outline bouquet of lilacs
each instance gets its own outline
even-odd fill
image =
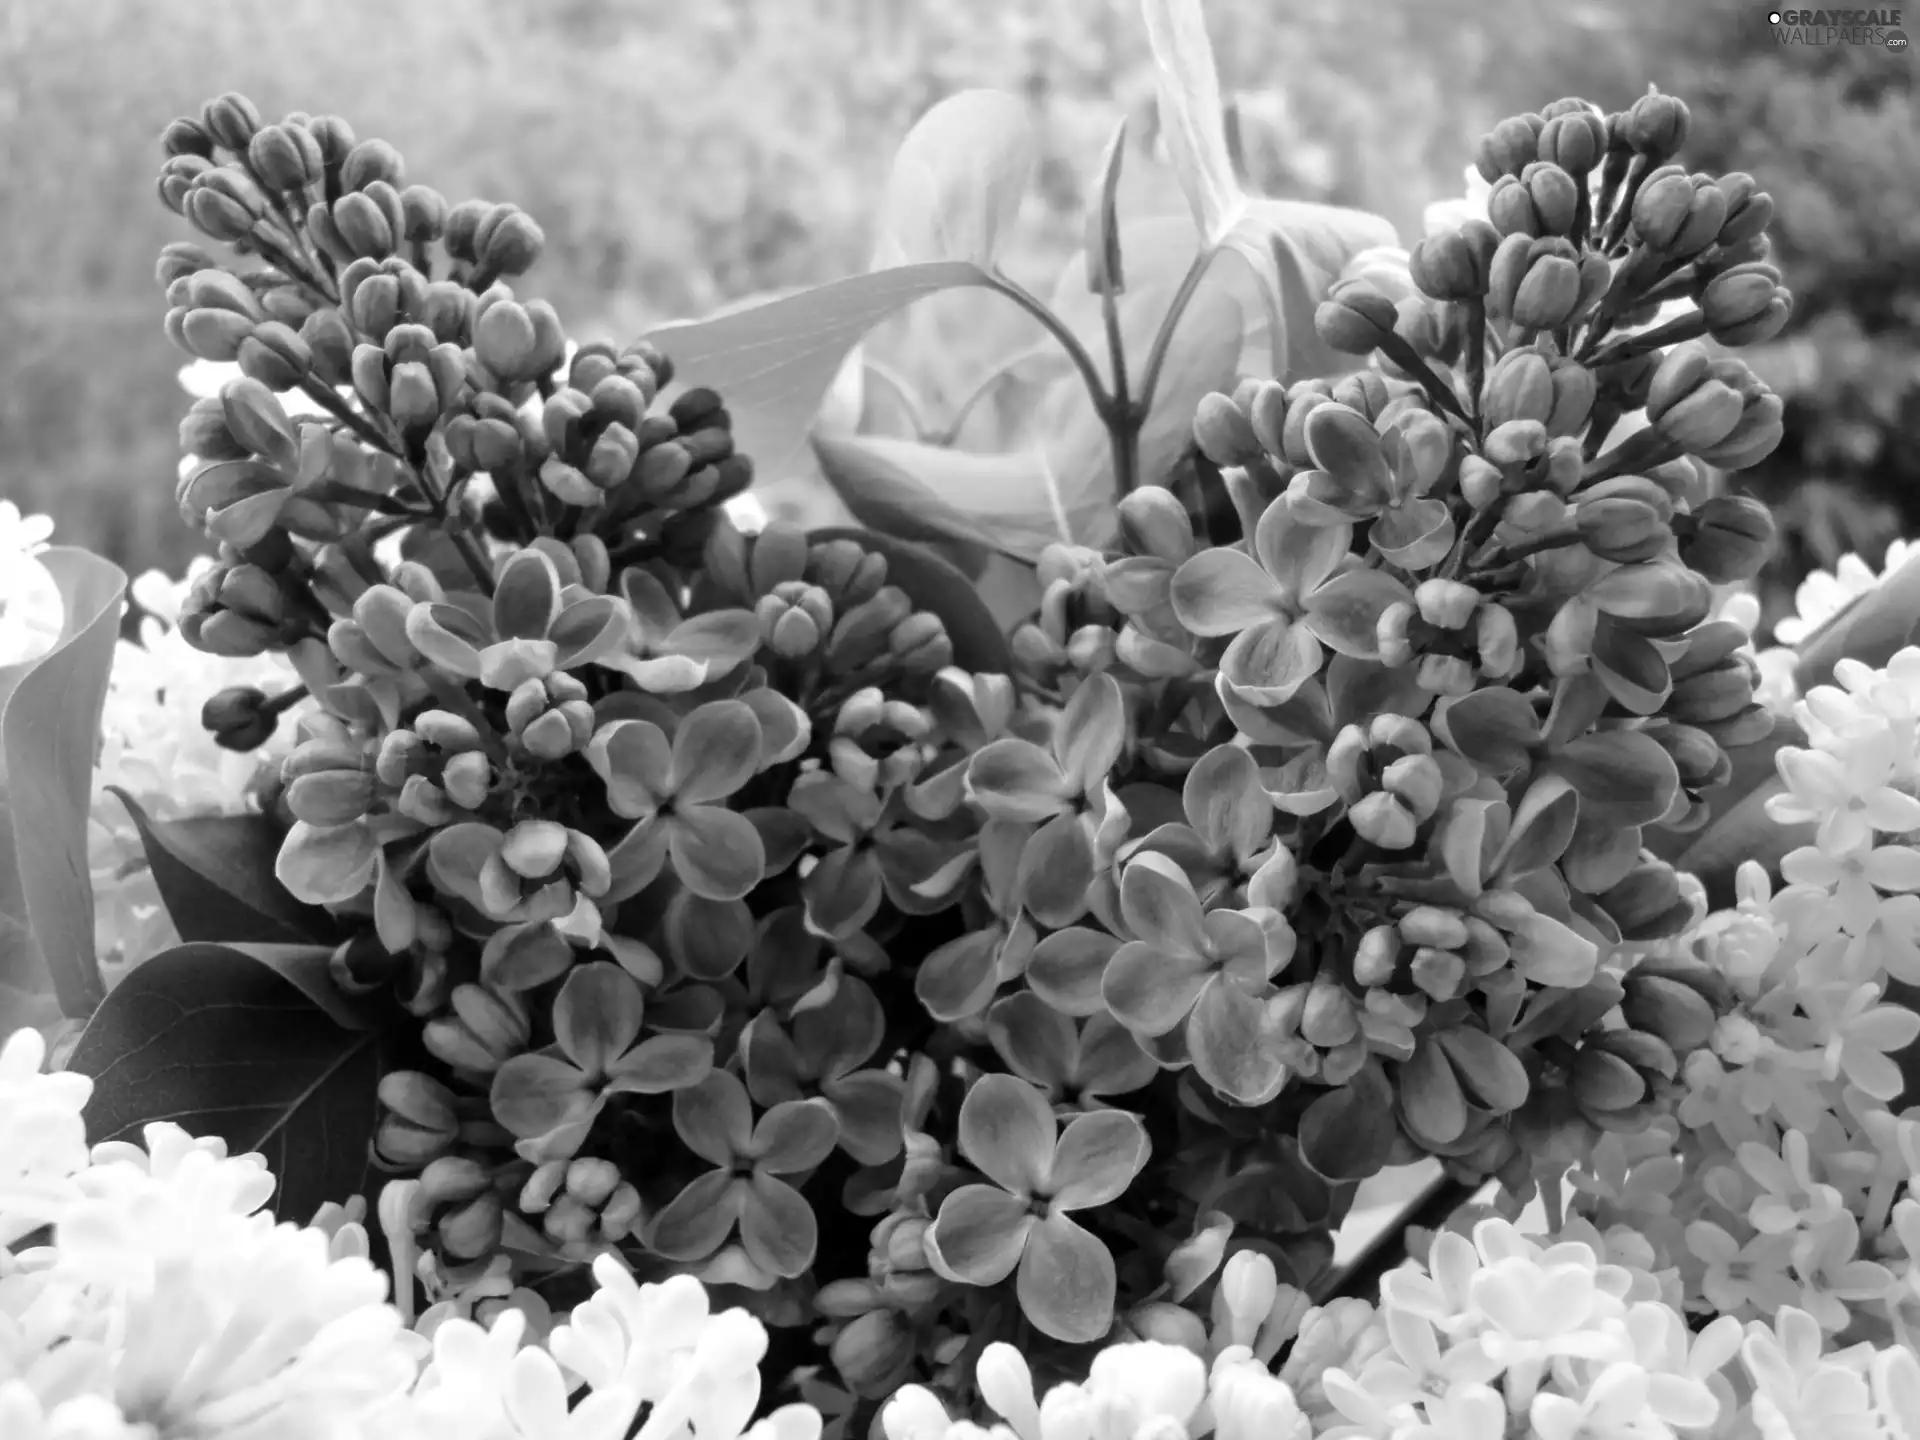
[[[1198,7],[1149,0],[1169,158],[1191,203],[1198,246],[1142,332],[1109,152],[1082,272],[1108,352],[992,266],[992,236],[1019,202],[1018,171],[918,142],[932,239],[867,275],[625,346],[577,345],[522,283],[543,237],[513,205],[448,201],[335,116],[265,117],[236,95],[168,128],[159,193],[201,236],[162,253],[168,334],[230,377],[182,422],[181,514],[218,547],[179,590],[143,579],[144,644],[119,641],[113,567],[22,529],[22,662],[5,669],[7,979],[42,974],[63,1015],[58,1073],[24,1032],[0,1072],[0,1410],[8,1437],[370,1435],[1108,1440],[1635,1435],[1919,1435],[1920,1129],[1894,1058],[1920,1031],[1886,987],[1920,979],[1920,653],[1891,580],[1812,630],[1767,704],[1737,592],[1767,558],[1771,518],[1724,481],[1778,443],[1781,406],[1734,353],[1789,318],[1752,180],[1682,169],[1686,106],[1656,93],[1613,115],[1573,98],[1501,123],[1480,147],[1486,211],[1396,254],[1368,221],[1247,198],[1231,174]],[[856,339],[891,307],[962,284],[1014,299],[1058,340],[1102,442],[1047,482],[1054,537],[982,514],[1023,461],[856,435],[814,436],[824,475],[864,525],[814,532],[738,519],[755,474],[740,439],[785,462]],[[1403,1268],[1336,1266],[1334,1240],[1363,1186],[1391,1168],[1437,1161],[1447,1178],[1402,1235]],[[984,552],[1038,598],[1011,628],[975,584]],[[1227,305],[1220,274],[1244,264],[1263,310]],[[1274,375],[1246,361],[1263,312]]]

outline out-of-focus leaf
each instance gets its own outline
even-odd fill
[[[678,323],[656,328],[645,337],[673,360],[676,382],[714,387],[726,400],[738,449],[753,458],[763,479],[776,480],[800,459],[810,430],[850,350],[880,321],[917,300],[955,287],[991,284],[989,275],[974,263],[947,261],[903,266],[842,279],[761,305],[703,321]]]
[[[1043,453],[1036,451],[981,455],[884,437],[815,434],[813,447],[830,482],[863,525],[898,538],[917,541],[961,540],[1032,562],[1052,542],[1105,545],[1118,533],[1112,495],[1065,496]]]
[[[1816,685],[1828,683],[1839,659],[1852,658],[1874,667],[1883,666],[1894,653],[1920,638],[1920,556],[1914,557],[1819,628],[1799,648],[1795,674],[1796,685],[1802,694]]]
[[[1036,156],[1035,138],[1027,109],[1015,96],[995,90],[973,89],[956,93],[934,106],[912,128],[897,153],[881,202],[875,269],[937,261],[964,261],[990,269],[1026,195]]]
[[[916,606],[938,616],[946,626],[957,666],[976,673],[1012,673],[1012,660],[1005,633],[975,586],[960,570],[925,546],[856,528],[814,531],[812,541],[850,538],[887,559],[887,582],[901,589]]]
[[[1341,374],[1356,368],[1356,358],[1333,350],[1320,339],[1313,322],[1314,312],[1346,265],[1363,251],[1398,243],[1391,222],[1370,212],[1312,202],[1264,199],[1251,200],[1223,247],[1241,259],[1258,279],[1265,302],[1247,336],[1247,351],[1257,354],[1261,346],[1276,378],[1287,380]]]
[[[1248,201],[1235,175],[1225,133],[1225,118],[1216,67],[1200,0],[1143,0],[1143,11],[1155,69],[1160,122],[1171,162],[1201,238],[1210,246],[1222,243],[1245,213]]]
[[[127,582],[119,566],[78,548],[54,547],[39,556],[59,586],[65,614],[60,642],[48,654],[0,679],[0,786],[0,833],[0,966],[0,980],[33,991],[49,982],[64,1014],[77,1019],[89,1015],[103,994],[94,945],[94,907],[87,853],[87,825],[96,745]]]
[[[323,1203],[368,1192],[375,1179],[369,1148],[378,1114],[376,1089],[386,1061],[383,1031],[346,1029],[292,978],[260,959],[226,946],[189,943],[141,963],[99,1006],[75,1048],[67,1067],[94,1079],[94,1091],[84,1113],[90,1142],[139,1138],[143,1126],[160,1120],[181,1124],[194,1135],[221,1137],[233,1153],[262,1152],[279,1184],[271,1205],[279,1219],[306,1224]]]

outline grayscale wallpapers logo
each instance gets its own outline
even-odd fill
[[[1903,12],[1899,9],[1777,9],[1767,11],[1767,22],[1777,43],[1784,45],[1822,45],[1847,44],[1884,46],[1891,51],[1905,51],[1908,47],[1908,37],[1902,28]]]

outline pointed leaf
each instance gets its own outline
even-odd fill
[[[809,431],[849,351],[877,324],[916,300],[951,288],[991,284],[988,274],[976,265],[962,262],[939,262],[894,268],[851,277],[703,322],[679,323],[657,328],[645,336],[673,360],[677,380],[692,386],[709,386],[726,397],[737,451],[754,456],[759,473],[771,479],[785,475],[802,454]]]
[[[879,205],[879,234],[874,268],[940,261],[965,261],[990,270],[1024,200],[1036,156],[1035,139],[1026,106],[1009,93],[975,88],[954,94],[933,107],[914,125],[899,149]]]
[[[0,669],[0,841],[0,923],[13,933],[0,946],[0,980],[36,990],[49,981],[64,1014],[75,1020],[88,1016],[103,994],[94,944],[94,904],[87,854],[87,828],[95,754],[127,582],[118,566],[82,550],[54,546],[36,557],[58,586],[64,610],[61,635],[54,648],[26,666]]]
[[[1217,71],[1200,0],[1143,0],[1143,12],[1154,63],[1160,123],[1173,168],[1203,243],[1209,248],[1222,242],[1244,215],[1248,201],[1234,173],[1226,139],[1225,120]]]
[[[117,787],[108,787],[126,808],[141,836],[145,857],[168,913],[184,942],[252,942],[269,944],[336,943],[345,937],[337,920],[323,909],[296,901],[274,874],[274,860],[284,836],[280,826],[267,815],[196,816],[156,822],[129,793]]]
[[[271,1207],[280,1220],[306,1225],[323,1203],[369,1192],[377,1183],[371,1160],[371,1143],[379,1113],[376,1085],[390,1063],[385,1032],[346,1030],[274,967],[227,947],[189,943],[138,965],[99,1005],[73,1051],[67,1067],[95,1080],[85,1114],[89,1141],[138,1140],[144,1125],[162,1120],[178,1123],[194,1135],[222,1138],[231,1154],[263,1153],[278,1184]]]

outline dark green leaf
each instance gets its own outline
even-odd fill
[[[947,97],[922,116],[901,144],[880,203],[880,231],[876,264],[890,266],[933,261],[961,261],[991,268],[1022,204],[1035,161],[1035,138],[1027,106],[1009,93],[974,88]]]
[[[0,678],[1,813],[0,841],[0,979],[34,991],[48,980],[64,1014],[77,1019],[89,1015],[103,993],[94,945],[94,906],[87,851],[87,826],[96,749],[127,580],[117,565],[83,550],[55,546],[39,556],[59,586],[66,614],[59,645],[23,670]]]
[[[108,787],[125,806],[137,827],[160,894],[183,942],[332,945],[347,937],[339,922],[324,909],[297,901],[277,879],[273,867],[284,833],[272,818],[260,814],[196,817],[170,821],[151,820],[133,797],[117,787]]]
[[[887,582],[901,589],[916,606],[940,617],[953,644],[955,664],[974,673],[1012,673],[1010,650],[1004,632],[976,587],[960,570],[925,546],[864,530],[847,528],[816,531],[809,538],[815,542],[849,538],[887,559]]]
[[[144,1125],[169,1120],[198,1136],[219,1136],[233,1153],[261,1152],[279,1183],[271,1206],[279,1219],[306,1223],[323,1203],[372,1193],[377,1184],[369,1149],[377,1118],[376,1088],[385,1065],[386,1033],[345,1029],[280,969],[230,947],[188,943],[140,964],[102,1003],[80,1038],[67,1067],[95,1079],[94,1092],[85,1112],[89,1141],[138,1140]]]

